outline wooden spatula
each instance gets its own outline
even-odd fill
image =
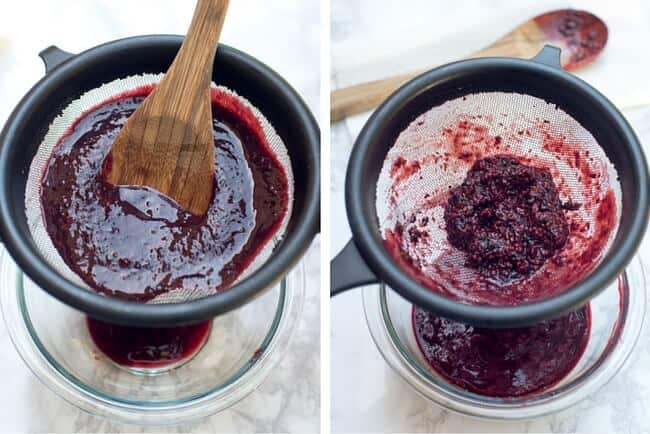
[[[198,0],[191,24],[181,48],[161,82],[129,118],[116,139],[105,161],[104,174],[106,180],[113,185],[146,186],[163,193],[194,214],[199,215],[206,213],[214,190],[214,143],[212,129],[210,86],[214,59],[229,0]]]
[[[564,69],[571,70],[582,66],[594,60],[600,53],[607,42],[608,32],[604,22],[589,12],[566,9],[562,9],[540,15],[525,22],[487,47],[472,54],[469,58],[496,56],[531,58],[547,44],[554,45],[562,49],[561,61]],[[428,68],[401,75],[374,81],[336,90],[331,95],[331,121],[337,121],[347,116],[375,108],[398,88],[411,79],[428,70]]]

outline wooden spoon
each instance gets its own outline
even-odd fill
[[[179,51],[161,82],[129,118],[116,139],[104,163],[104,177],[112,185],[144,186],[152,188],[168,196],[193,214],[202,215],[207,212],[214,190],[214,144],[212,124],[210,86],[216,49],[228,5],[229,0],[198,0],[189,30]]]
[[[571,70],[582,66],[594,60],[603,49],[607,41],[608,33],[606,25],[597,17],[587,12],[568,9],[554,11],[540,15],[524,23],[492,44],[472,54],[468,58],[500,56],[523,58],[530,58],[537,54],[546,44],[554,45],[562,49],[561,62],[564,70]],[[337,121],[347,116],[369,110],[377,106],[398,88],[406,82],[428,70],[429,68],[409,73],[336,90],[331,95],[331,121]]]

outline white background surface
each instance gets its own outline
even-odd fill
[[[386,0],[332,0],[332,87],[336,88],[411,70],[459,59],[488,44],[520,23],[540,12],[568,6],[584,8],[598,14],[610,28],[608,47],[598,61],[577,73],[596,86],[620,107],[641,106],[623,110],[644,143],[646,154],[650,156],[650,83],[646,56],[650,18],[650,2],[639,0],[542,1],[538,0],[405,0],[398,2]],[[331,413],[332,432],[630,432],[650,432],[650,327],[646,325],[637,348],[627,366],[602,390],[577,406],[552,416],[522,423],[494,423],[472,419],[441,410],[418,395],[387,366],[371,340],[363,315],[360,291],[350,291],[333,299],[331,306]],[[334,125],[332,132],[331,157],[331,220],[337,227],[332,233],[331,252],[335,256],[349,238],[350,233],[345,214],[343,188],[347,161],[354,140],[368,117],[364,113]],[[647,236],[640,253],[647,269],[650,262],[650,243]]]
[[[190,22],[194,2],[175,0],[23,0],[3,3],[0,15],[0,123],[4,122],[19,99],[45,72],[37,53],[53,43],[66,51],[78,52],[107,41],[128,36],[157,33],[183,34]],[[210,418],[186,426],[150,429],[146,431],[194,432],[314,432],[319,430],[319,364],[320,313],[319,290],[319,240],[313,243],[306,257],[307,283],[307,298],[302,319],[287,356],[258,390],[232,408]],[[231,4],[221,40],[253,55],[279,72],[303,97],[318,119],[319,99],[319,6],[317,0],[279,0],[268,2],[253,0],[234,0]],[[110,423],[82,413],[63,401],[39,383],[22,362],[11,344],[3,323],[0,323],[0,432],[141,432],[141,428]]]

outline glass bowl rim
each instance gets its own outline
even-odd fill
[[[639,258],[635,257],[621,276],[628,285],[627,297],[622,297],[626,302],[618,319],[619,336],[614,343],[610,341],[595,363],[576,379],[562,385],[557,389],[535,396],[510,399],[492,398],[468,392],[463,392],[434,377],[409,355],[409,352],[400,341],[395,331],[387,309],[386,295],[388,288],[383,284],[363,287],[362,300],[366,322],[373,340],[381,355],[391,368],[396,372],[420,395],[426,399],[452,412],[481,419],[508,421],[531,419],[551,414],[576,404],[605,385],[618,373],[628,360],[640,336],[646,312],[647,292],[643,267]],[[634,273],[640,284],[630,287],[630,272]]]
[[[300,261],[279,283],[280,287],[276,310],[272,323],[257,352],[227,380],[205,392],[176,400],[148,402],[143,400],[131,400],[114,397],[99,391],[82,382],[64,368],[47,352],[34,330],[26,307],[23,282],[25,275],[6,252],[0,251],[0,261],[10,260],[15,268],[15,287],[0,290],[0,303],[8,333],[14,346],[25,363],[40,382],[60,397],[77,408],[93,415],[135,425],[166,425],[183,423],[219,412],[235,404],[257,389],[286,352],[300,317],[305,297],[305,280],[304,261]]]

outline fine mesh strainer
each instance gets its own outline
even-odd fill
[[[205,320],[238,307],[279,281],[301,257],[318,230],[319,200],[319,131],[314,119],[303,101],[287,83],[273,71],[248,55],[221,44],[217,50],[213,80],[249,107],[260,121],[267,139],[294,185],[290,212],[275,238],[245,271],[236,284],[224,291],[208,295],[204,292],[178,294],[146,304],[126,301],[100,295],[87,289],[74,274],[57,264],[57,255],[48,246],[40,225],[36,177],[54,142],[53,137],[69,125],[71,115],[126,88],[157,81],[160,73],[168,68],[182,41],[182,37],[154,35],[124,39],[98,46],[78,55],[71,55],[52,46],[41,54],[46,64],[47,74],[21,101],[7,122],[0,138],[0,238],[17,263],[36,284],[64,302],[97,318],[114,323],[155,327],[177,325]]]
[[[30,167],[25,190],[25,212],[30,232],[39,252],[54,269],[68,280],[92,290],[66,263],[52,243],[51,236],[47,231],[41,200],[43,178],[52,155],[62,138],[74,129],[76,121],[93,108],[100,107],[120,95],[126,95],[140,89],[157,85],[165,74],[139,74],[123,78],[117,79],[89,91],[73,101],[54,119],[36,153]],[[247,110],[260,124],[266,144],[281,167],[287,179],[287,209],[277,229],[254,256],[251,263],[237,276],[234,283],[239,282],[259,269],[269,258],[277,245],[281,242],[291,216],[294,187],[293,171],[286,146],[266,117],[247,100],[231,90],[212,82],[212,89],[217,99],[231,97],[238,101],[242,110]],[[166,291],[146,302],[150,303],[181,303],[215,294],[215,287],[185,285],[178,289]],[[117,274],[121,271],[114,263],[107,261],[97,268]],[[230,262],[239,251],[228,251],[230,256],[220,255],[219,260],[224,264]],[[242,189],[248,203],[253,204],[253,190]],[[191,275],[204,262],[200,258],[187,273]],[[242,246],[251,235],[254,229],[251,225],[243,236]],[[146,269],[129,270],[135,272],[139,271],[142,276],[150,276],[155,274]],[[241,176],[249,179],[253,178],[249,170]],[[116,287],[111,290],[121,290],[124,288]],[[137,249],[145,248],[141,243]],[[98,238],[102,234],[92,234]]]
[[[594,88],[560,69],[558,49],[547,46],[531,61],[503,58],[474,59],[444,66],[424,74],[399,89],[372,116],[360,134],[350,159],[346,180],[346,203],[353,239],[332,263],[332,293],[381,280],[412,302],[443,316],[482,326],[510,327],[530,324],[559,315],[584,304],[617,277],[634,254],[648,222],[648,170],[638,139],[616,108]],[[562,202],[567,204],[571,232],[556,261],[550,259],[530,277],[504,282],[485,277],[467,264],[465,254],[449,245],[443,213],[451,189],[462,183],[474,162],[482,158],[506,156],[549,170]]]

